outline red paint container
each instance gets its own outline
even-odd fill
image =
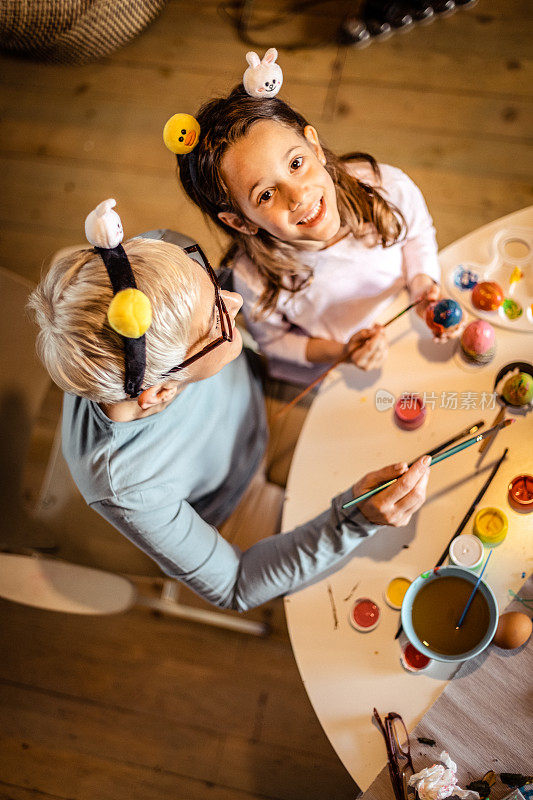
[[[379,623],[381,615],[380,607],[369,598],[358,598],[352,607],[349,614],[349,620],[351,625],[360,632],[368,632],[375,629]]]
[[[416,394],[410,394],[406,393],[401,396],[396,403],[394,413],[396,424],[404,430],[414,430],[422,426],[426,417],[426,408],[421,397]]]
[[[510,505],[516,510],[524,512],[529,512],[533,511],[533,475],[521,474],[512,479],[508,487],[508,500]]]
[[[430,665],[432,661],[429,657],[421,653],[410,643],[408,643],[402,652],[401,661],[402,665],[407,671],[414,672],[420,672]]]

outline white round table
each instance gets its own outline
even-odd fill
[[[454,672],[436,661],[426,673],[410,674],[400,666],[400,642],[394,638],[399,624],[399,613],[387,607],[382,595],[390,579],[401,574],[412,578],[434,565],[505,447],[510,450],[479,507],[496,506],[504,510],[509,520],[509,536],[495,550],[483,578],[492,586],[501,609],[511,600],[507,590],[518,590],[532,566],[533,514],[516,513],[506,502],[509,479],[523,472],[533,473],[533,413],[516,417],[519,422],[499,433],[480,461],[478,445],[432,467],[426,503],[405,529],[384,528],[360,545],[344,566],[308,587],[285,598],[285,608],[292,647],[309,698],[329,740],[345,766],[362,790],[366,789],[386,762],[384,741],[371,720],[374,705],[381,713],[400,712],[410,731],[436,699]],[[391,349],[382,372],[365,373],[344,365],[328,376],[311,408],[298,443],[289,478],[282,525],[285,531],[325,510],[334,495],[350,486],[362,475],[387,464],[415,458],[482,418],[490,428],[499,409],[492,396],[495,376],[504,364],[518,360],[533,361],[533,335],[496,328],[497,350],[493,363],[482,368],[464,366],[455,352],[456,343],[437,344],[413,311],[395,322],[387,331]],[[446,248],[440,255],[443,272],[469,260],[482,263],[488,259],[494,235],[506,226],[533,227],[533,206],[489,224]],[[428,414],[424,425],[415,432],[401,431],[394,423],[392,409],[376,410],[376,391],[383,389],[397,397],[407,391],[426,395]],[[354,599],[367,596],[378,602],[383,613],[379,626],[370,633],[358,633],[347,621]],[[405,294],[391,307],[389,317],[407,303]],[[471,520],[464,532],[472,532]],[[338,623],[335,627],[333,603]]]

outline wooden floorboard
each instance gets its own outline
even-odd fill
[[[4,782],[0,779],[0,800],[69,800],[63,795],[54,795],[34,789],[28,789],[15,785]]]
[[[0,602],[1,624],[0,702],[2,779],[54,795],[64,771],[66,796],[85,797],[85,787],[70,773],[77,762],[84,772],[94,761],[106,776],[126,775],[123,789],[114,799],[127,798],[132,779],[144,782],[148,773],[176,778],[176,787],[192,785],[182,797],[201,797],[200,786],[218,787],[221,799],[232,789],[238,797],[269,797],[287,800],[353,797],[354,785],[334,757],[314,717],[298,675],[278,612],[274,635],[266,641],[152,615],[142,609],[109,618],[74,617],[35,610]],[[42,770],[46,752],[53,754],[59,774]]]
[[[274,631],[270,639],[261,640],[151,614],[140,607],[116,618],[66,617],[0,601],[0,800],[182,800],[350,800],[357,790],[325,738],[307,698],[292,655],[280,600],[251,616],[271,619]],[[216,264],[226,240],[178,193],[173,156],[162,146],[161,129],[166,118],[179,110],[194,112],[202,102],[229,89],[241,79],[247,49],[220,10],[219,0],[169,0],[159,17],[140,37],[97,63],[84,66],[49,65],[0,56],[0,264],[35,282],[57,248],[83,243],[83,221],[89,210],[105,197],[117,198],[127,236],[158,227],[178,228],[198,239]],[[314,49],[282,50],[281,43],[334,35],[343,9],[354,3],[324,2],[255,35],[265,46],[278,45],[285,78],[282,94],[314,124],[330,147],[338,152],[365,150],[407,172],[422,189],[434,219],[441,248],[484,223],[533,203],[531,144],[533,93],[533,5],[527,0],[480,0],[474,8],[362,50],[341,49],[331,40]],[[254,0],[254,20],[264,22],[287,7],[287,0]]]

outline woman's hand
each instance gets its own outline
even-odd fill
[[[353,486],[353,493],[355,497],[393,478],[397,478],[397,482],[367,500],[360,503],[358,507],[365,517],[371,522],[382,525],[388,525],[399,527],[407,525],[413,515],[425,502],[427,485],[431,460],[430,456],[423,456],[415,462],[410,469],[405,463],[391,465],[370,473],[365,476]]]
[[[388,344],[384,330],[382,326],[378,324],[374,324],[370,329],[363,329],[354,334],[348,342],[346,348],[347,361],[351,362],[361,369],[366,371],[374,369],[380,368],[386,359],[388,352]]]

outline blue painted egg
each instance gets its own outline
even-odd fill
[[[460,323],[462,316],[462,310],[460,305],[454,299],[441,299],[435,306],[433,310],[433,321],[444,328],[450,328]]]
[[[476,272],[461,265],[459,265],[454,274],[454,283],[460,290],[464,291],[473,289],[477,284],[479,280],[478,276]]]

